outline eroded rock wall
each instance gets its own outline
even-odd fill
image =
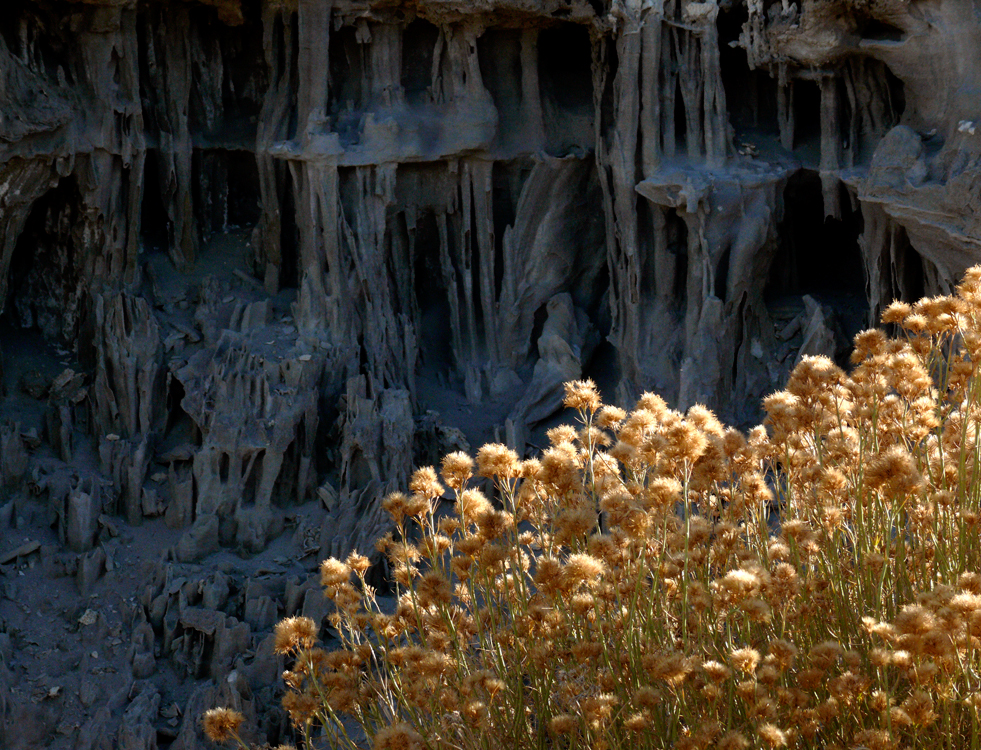
[[[780,385],[800,355],[822,353],[846,360],[850,335],[873,321],[888,300],[946,291],[964,267],[981,259],[981,7],[967,0],[417,0],[8,0],[0,24],[0,327],[5,393],[0,410],[0,690],[0,746],[203,748],[195,715],[218,700],[244,709],[257,739],[275,744],[289,734],[281,715],[264,715],[280,669],[266,635],[278,616],[327,614],[313,572],[320,556],[366,547],[388,530],[379,499],[405,481],[413,464],[494,436],[530,450],[560,406],[562,382],[589,375],[621,403],[653,388],[681,408],[701,401],[740,425],[757,419],[759,398]],[[18,688],[33,659],[48,665],[32,689]],[[66,638],[57,657],[35,632]]]

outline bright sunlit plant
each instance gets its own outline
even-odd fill
[[[417,470],[408,491],[385,500],[396,532],[381,542],[397,586],[397,610],[384,613],[365,579],[369,560],[360,554],[324,561],[321,572],[341,648],[326,652],[318,644],[318,624],[297,616],[277,626],[276,647],[291,659],[284,704],[305,747],[440,748],[659,748],[741,750],[752,748],[978,748],[981,672],[981,267],[971,269],[954,295],[891,305],[882,317],[899,335],[870,330],[857,335],[851,373],[822,357],[804,358],[781,391],[765,399],[766,424],[745,434],[723,426],[704,406],[679,413],[654,394],[644,394],[631,413],[603,404],[590,381],[568,384],[565,404],[579,412],[579,425],[550,430],[550,447],[537,459],[521,460],[505,445],[486,445],[475,456],[451,453],[441,466]],[[239,716],[217,708],[203,718],[211,739],[236,741]]]

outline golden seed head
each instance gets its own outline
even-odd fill
[[[656,419],[663,415],[668,409],[667,404],[661,396],[649,392],[645,392],[638,401],[636,407],[636,411],[648,411]]]
[[[601,404],[600,397],[592,380],[588,379],[583,381],[573,381],[565,384],[565,393],[564,406],[585,413],[591,413],[597,410]]]
[[[440,483],[435,470],[432,466],[426,466],[418,469],[414,472],[409,484],[409,489],[414,493],[422,496],[428,499],[433,499],[442,496],[445,490]]]
[[[427,607],[433,604],[449,604],[452,600],[452,585],[439,571],[431,570],[424,573],[417,583],[416,590],[420,606]]]
[[[628,731],[635,732],[642,732],[648,729],[651,724],[651,719],[650,714],[646,711],[641,711],[631,714],[624,722],[624,726]]]
[[[783,670],[787,670],[792,666],[798,652],[797,646],[785,639],[778,639],[770,642],[768,646],[768,655],[773,657],[777,665]]]
[[[383,499],[383,508],[392,518],[395,524],[399,526],[403,523],[409,503],[409,499],[403,492],[393,492]]]
[[[202,725],[205,735],[213,742],[222,743],[234,738],[237,734],[239,728],[244,721],[244,716],[238,711],[227,708],[214,708],[205,712],[202,717]]]
[[[730,661],[736,669],[745,674],[749,675],[754,673],[761,657],[758,651],[749,647],[733,650],[730,654]]]
[[[407,723],[399,723],[380,730],[375,736],[372,746],[373,750],[420,750],[424,746],[422,737]]]
[[[465,523],[474,523],[484,514],[493,510],[493,506],[483,493],[475,489],[468,489],[459,494],[456,504],[456,512],[460,519]]]
[[[732,605],[738,605],[744,600],[756,596],[760,592],[761,582],[758,576],[752,572],[741,569],[727,571],[725,576],[712,584],[713,590],[726,602]]]
[[[588,554],[580,553],[570,555],[564,567],[564,574],[567,579],[574,584],[583,583],[592,583],[606,572],[606,567],[602,560]]]
[[[477,454],[477,461],[478,473],[484,477],[496,477],[508,479],[517,477],[520,471],[520,465],[517,454],[504,444],[487,444],[480,448]]]
[[[570,425],[561,425],[547,430],[546,435],[549,440],[550,444],[554,447],[569,445],[573,444],[576,440],[578,436],[577,431]]]
[[[912,311],[911,305],[900,301],[893,301],[884,311],[881,318],[883,324],[900,324]]]
[[[325,587],[336,587],[349,582],[352,570],[347,564],[335,558],[329,558],[321,563],[320,569],[321,577],[321,585]]]
[[[905,605],[897,616],[894,624],[903,635],[924,635],[938,626],[935,616],[927,608],[917,605]]]
[[[575,716],[567,713],[562,713],[552,717],[549,723],[549,730],[552,735],[563,735],[572,732],[576,727],[578,722]]]
[[[595,422],[597,426],[603,429],[608,429],[615,430],[627,416],[625,410],[614,406],[603,406],[597,414]]]
[[[831,640],[827,640],[812,647],[808,655],[812,665],[819,670],[825,670],[832,666],[836,661],[844,656],[844,650],[838,642]]]
[[[960,575],[958,579],[958,586],[968,592],[974,594],[981,594],[981,575],[976,572],[965,572]]]
[[[902,707],[909,716],[913,724],[920,727],[925,727],[930,725],[935,722],[938,716],[934,710],[934,702],[931,696],[925,690],[917,689],[912,692],[902,703]]]
[[[466,483],[472,475],[474,464],[473,460],[466,452],[453,452],[444,457],[441,464],[442,476],[447,485],[458,492]]]
[[[702,668],[712,682],[722,682],[729,678],[732,674],[730,669],[720,662],[712,660],[703,663]]]
[[[686,418],[701,431],[706,434],[721,438],[725,433],[725,428],[712,410],[701,404],[695,404],[687,411]]]
[[[277,653],[287,653],[300,648],[311,648],[318,638],[318,629],[316,624],[311,618],[303,616],[295,616],[280,621],[275,628],[274,649]]]
[[[345,562],[347,566],[357,573],[364,574],[372,566],[369,558],[354,551],[352,551],[347,557]]]
[[[906,317],[902,324],[904,328],[913,333],[921,333],[929,327],[930,322],[926,316],[922,314],[915,313]]]
[[[661,701],[661,693],[651,686],[642,686],[635,691],[632,697],[634,703],[645,709],[654,709]]]
[[[786,733],[771,723],[765,723],[759,726],[757,732],[761,740],[770,748],[784,747],[787,743],[787,737]]]

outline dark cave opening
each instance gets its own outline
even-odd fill
[[[737,44],[744,24],[748,19],[748,8],[741,4],[734,4],[718,14],[717,25],[720,43],[719,48],[721,76],[731,123],[738,136],[748,131],[759,131],[776,137],[779,131],[777,112],[777,81],[765,70],[750,70],[746,50]]]
[[[12,253],[8,270],[7,297],[3,315],[16,328],[39,331],[48,342],[75,346],[81,314],[81,279],[76,263],[75,237],[81,221],[82,199],[76,179],[72,176],[60,180],[57,186],[36,201],[32,207]]]
[[[407,103],[412,106],[421,106],[432,102],[432,70],[436,45],[439,38],[439,31],[436,26],[425,20],[417,19],[408,25],[404,31],[403,40],[401,68],[401,83]]]
[[[898,262],[894,263],[896,278],[894,284],[894,291],[897,298],[910,303],[917,301],[927,294],[924,266],[926,262],[922,256],[915,250],[910,242],[905,228],[896,225],[893,242],[894,246],[898,246],[902,249],[895,253]]]
[[[298,288],[300,272],[299,247],[300,243],[299,230],[296,220],[296,208],[292,175],[288,171],[283,181],[284,185],[280,208],[280,256],[279,285],[281,289],[288,288]]]
[[[224,151],[195,149],[192,155],[192,192],[193,210],[200,239],[204,241],[216,232],[221,232],[226,229],[228,222],[228,195],[229,189],[225,155]]]
[[[476,346],[485,345],[493,334],[488,329],[488,322],[485,316],[485,309],[481,299],[481,291],[483,287],[483,276],[485,270],[481,261],[481,248],[479,240],[483,229],[478,222],[478,216],[474,202],[477,198],[473,197],[463,198],[471,203],[469,214],[469,227],[462,223],[468,236],[464,241],[463,266],[461,270],[463,274],[469,274],[471,278],[474,292],[473,299],[473,315],[475,336],[477,341]]]
[[[230,34],[227,26],[218,36],[222,44],[222,56],[224,64],[224,79],[222,85],[222,104],[224,112],[224,135],[233,140],[244,137],[254,142],[256,131],[256,122],[262,111],[263,95],[268,86],[268,67],[265,63],[263,44],[262,0],[243,0],[242,6],[245,23]]]
[[[155,251],[167,251],[169,244],[170,227],[171,223],[166,210],[161,194],[161,178],[159,164],[159,151],[149,149],[145,152],[143,186],[143,194],[141,206],[141,239],[145,249]]]
[[[884,42],[902,42],[906,36],[903,30],[886,22],[870,16],[865,18],[859,19],[857,31],[859,36],[868,40]]]
[[[861,211],[853,210],[845,188],[840,183],[842,219],[827,218],[824,214],[821,178],[815,170],[801,169],[789,179],[784,191],[784,217],[780,227],[780,242],[771,265],[764,294],[767,304],[772,308],[784,306],[807,295],[833,308],[847,343],[867,323],[869,314],[865,265],[859,240],[864,226]]]
[[[45,428],[48,386],[70,361],[66,357],[73,348],[77,355],[84,347],[76,347],[80,326],[81,283],[75,265],[75,244],[72,233],[81,210],[81,197],[75,177],[61,179],[58,185],[34,203],[12,253],[7,271],[6,299],[0,318],[0,395],[7,397],[0,406],[0,412],[19,421],[23,430],[34,429],[40,434]],[[79,365],[72,356],[72,366],[78,369]]]
[[[509,29],[488,29],[477,40],[478,60],[483,83],[490,93],[499,114],[498,138],[503,140],[520,133],[525,124],[521,119],[524,96],[522,89],[521,45],[522,34],[519,30]]]
[[[360,113],[363,109],[365,93],[362,89],[362,82],[365,77],[365,53],[362,45],[358,43],[355,28],[351,26],[344,26],[332,33],[328,51],[329,82],[328,91],[328,111],[333,121],[334,130],[338,133],[342,144],[348,145],[357,142],[360,128]]]
[[[420,316],[420,324],[418,329],[420,362],[427,369],[444,371],[453,367],[452,330],[450,320],[450,307],[440,257],[440,234],[435,210],[419,211],[414,229],[409,231],[414,232],[414,291]]]
[[[57,31],[78,22],[84,11],[70,11],[47,3],[27,2],[20,0],[9,0],[3,3],[4,19],[0,26],[0,32],[11,54],[21,59],[28,58],[26,62],[34,71],[50,81],[59,83],[59,71],[64,74],[65,83],[71,86],[76,82],[70,65],[73,55],[71,38]]]
[[[577,24],[565,23],[542,30],[539,36],[538,49],[539,71],[542,93],[561,109],[569,111],[592,111],[593,106],[591,61],[592,57],[591,44],[587,28]]]
[[[799,78],[792,81],[793,93],[794,139],[794,150],[801,148],[809,148],[820,149],[822,113],[821,104],[821,91],[819,81]]]
[[[728,278],[731,255],[731,245],[726,247],[721,255],[715,270],[715,284],[714,295],[723,302],[727,302],[727,292]]]
[[[166,420],[163,432],[163,439],[168,446],[175,446],[185,443],[200,445],[201,439],[198,427],[190,416],[184,409],[182,403],[186,395],[186,391],[182,383],[176,378],[172,378],[167,389],[166,400]]]
[[[263,462],[265,454],[265,450],[259,450],[258,452],[242,459],[242,473],[241,500],[240,507],[247,508],[254,507],[256,502],[257,490],[262,481]]]
[[[9,260],[5,304],[0,320],[0,366],[1,394],[9,399],[0,404],[0,412],[21,424],[24,430],[34,429],[40,435],[46,430],[56,451],[70,450],[71,438],[65,444],[58,436],[57,422],[52,423],[48,397],[52,381],[68,366],[81,370],[80,358],[90,350],[91,336],[83,326],[85,298],[79,267],[83,251],[75,243],[81,232],[83,202],[76,180],[73,176],[61,179],[57,185],[33,203]],[[86,429],[87,415],[77,411],[73,416],[74,428]]]
[[[494,161],[492,176],[494,241],[495,240],[495,291],[499,296],[502,288],[505,265],[504,242],[506,231],[515,224],[518,204],[524,184],[533,168],[533,162],[524,158],[510,161]]]
[[[943,292],[928,282],[928,277],[936,278],[936,271],[931,262],[924,257],[913,247],[906,229],[898,223],[887,220],[885,226],[880,228],[871,241],[877,244],[874,251],[879,257],[879,266],[881,270],[880,281],[881,288],[886,291],[885,299],[889,300],[894,299],[912,303],[924,297]],[[889,326],[894,332],[898,332],[895,326]]]
[[[575,149],[591,148],[593,139],[593,111],[592,44],[586,27],[571,23],[563,23],[543,30],[539,35],[538,50],[539,79],[548,150],[551,155],[563,156]]]
[[[862,232],[861,212],[851,210],[847,194],[842,199],[843,219],[826,218],[824,214],[821,178],[815,170],[801,169],[789,179],[784,191],[784,216],[780,233],[781,241],[771,267],[767,287],[768,293],[794,294],[844,294],[865,296],[866,283],[859,238]]]
[[[678,152],[685,152],[687,148],[687,121],[685,103],[682,88],[682,83],[679,75],[676,79],[674,98],[674,110],[673,114],[674,124],[675,147]]]
[[[592,353],[589,361],[583,365],[582,378],[592,380],[607,403],[614,403],[618,396],[617,388],[622,380],[618,351],[615,345],[604,336]]]
[[[303,449],[307,442],[306,437],[306,423],[300,422],[297,426],[296,438],[290,443],[285,452],[275,481],[272,488],[272,502],[276,507],[287,508],[304,503],[307,498],[303,493],[308,489],[301,485],[302,478],[300,468],[304,462]],[[315,456],[324,454],[323,445],[319,444],[315,449]]]
[[[675,256],[675,271],[673,283],[674,292],[673,297],[680,300],[683,305],[687,297],[688,257],[688,227],[685,221],[678,215],[676,210],[672,210],[669,214],[669,219],[675,219],[669,222],[668,243],[668,251]]]
[[[246,151],[227,151],[226,156],[226,163],[228,186],[228,224],[232,227],[252,227],[256,225],[261,215],[259,176],[258,165],[254,153]]]
[[[653,234],[656,230],[663,232],[664,249],[667,257],[658,269],[654,252],[647,252],[641,289],[644,295],[653,298],[660,289],[665,292],[683,308],[687,295],[688,253],[688,226],[676,208],[639,204],[638,210],[641,216],[647,217],[644,223],[648,228],[643,230],[645,234],[651,234],[650,244],[654,242]],[[654,211],[662,211],[662,217],[654,224]],[[658,273],[670,274],[670,279],[658,280]],[[659,228],[663,220],[663,229]]]
[[[10,54],[19,58],[21,54],[21,42],[19,32],[21,25],[21,18],[26,7],[25,0],[8,0],[4,7],[6,21],[0,25],[0,37]]]
[[[536,310],[534,314],[531,335],[531,350],[535,356],[541,356],[537,348],[539,340],[543,332],[546,321],[548,317],[548,312],[547,308],[548,300],[542,302]]]

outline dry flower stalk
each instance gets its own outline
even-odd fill
[[[981,748],[981,266],[970,269],[955,295],[890,305],[882,319],[900,330],[896,338],[871,330],[857,336],[851,373],[824,357],[804,358],[781,391],[766,398],[767,423],[745,435],[724,427],[704,406],[679,414],[655,394],[645,394],[631,413],[603,404],[591,381],[568,384],[566,404],[578,410],[581,425],[550,430],[550,446],[540,458],[522,461],[505,445],[484,446],[474,459],[458,453],[445,457],[439,474],[431,466],[415,472],[409,490],[386,500],[397,531],[381,543],[397,580],[398,606],[394,614],[380,612],[362,557],[325,561],[321,573],[343,648],[327,654],[314,644],[315,623],[292,617],[277,628],[276,647],[293,658],[284,705],[310,748],[315,727],[336,747],[359,747],[343,730],[354,720],[376,748],[691,748]],[[435,513],[449,489],[456,503],[448,518]],[[215,740],[230,737],[219,720],[205,718]],[[489,477],[494,493],[476,487],[475,477]]]

